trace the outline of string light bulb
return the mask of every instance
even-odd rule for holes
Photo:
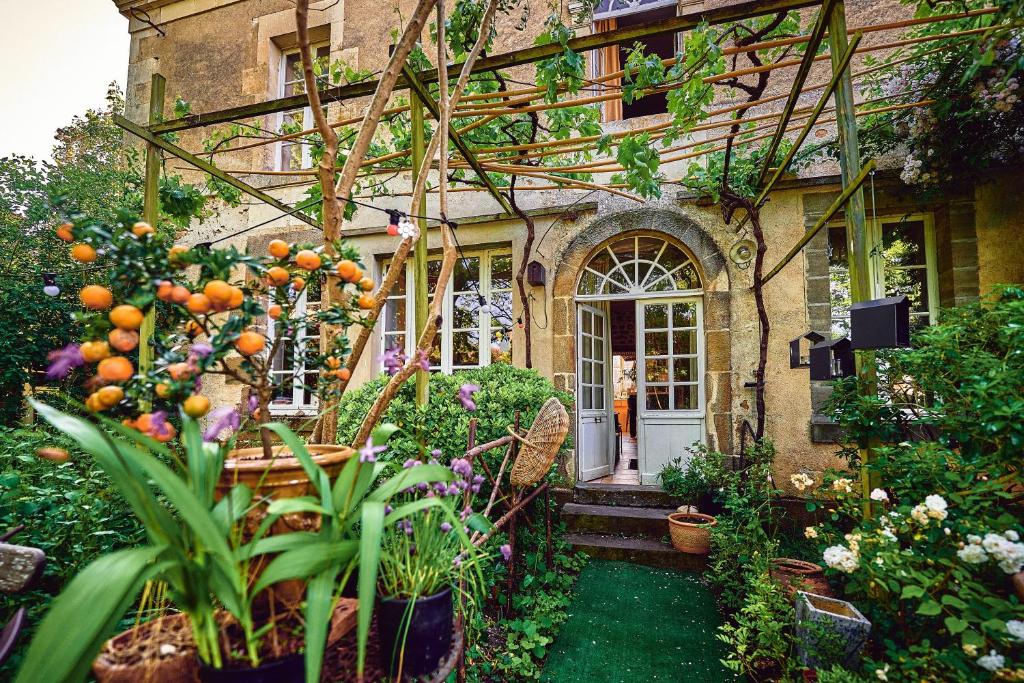
[[[51,297],[55,297],[59,295],[61,290],[56,283],[56,274],[52,273],[43,273],[42,277],[44,284],[43,290],[44,294]]]
[[[481,313],[486,314],[491,314],[491,308],[485,298],[482,294],[478,294],[479,309]]]
[[[517,325],[520,329],[524,329],[525,325],[522,316],[521,316],[517,318]]]
[[[416,239],[419,235],[419,231],[415,224],[411,222],[407,216],[403,214],[398,222],[397,229],[398,234],[405,239]]]
[[[397,236],[399,233],[399,224],[401,217],[401,213],[396,210],[387,210],[389,221],[387,228],[387,234],[390,236]]]

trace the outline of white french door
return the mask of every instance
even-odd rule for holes
[[[577,328],[578,332],[577,373],[578,380],[577,399],[578,426],[576,446],[579,466],[578,480],[589,481],[612,473],[614,465],[614,451],[613,408],[611,397],[610,328],[604,303],[597,306],[579,304],[578,309]]]
[[[686,456],[686,447],[704,439],[704,340],[701,299],[691,298],[641,299],[636,301],[637,313],[638,454],[641,485],[658,485],[661,468],[673,458]]]

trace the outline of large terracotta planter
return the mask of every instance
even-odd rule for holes
[[[152,620],[115,636],[106,642],[93,664],[93,674],[100,683],[136,683],[143,681],[150,683],[187,683],[198,680],[198,662],[192,637],[191,625],[186,614],[176,613]]]
[[[819,595],[831,597],[832,591],[824,575],[822,567],[813,563],[791,558],[774,558],[771,563],[770,576],[782,586],[788,598],[792,599],[798,589]]]
[[[710,553],[710,529],[718,523],[715,518],[709,515],[689,512],[681,513],[677,512],[668,516],[670,534],[673,546],[678,550],[685,553],[704,555]]]

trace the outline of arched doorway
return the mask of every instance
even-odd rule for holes
[[[647,233],[617,236],[596,249],[583,264],[576,289],[577,340],[577,470],[579,480],[621,484],[656,484],[662,466],[695,442],[705,439],[704,383],[703,285],[697,263],[687,250],[664,235]],[[623,394],[627,394],[625,420],[622,408]]]

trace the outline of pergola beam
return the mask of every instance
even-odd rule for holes
[[[268,194],[226,173],[212,164],[200,158],[118,114],[114,114],[113,119],[115,124],[132,134],[161,149],[241,191],[280,210],[286,214],[293,215],[315,228],[322,229],[320,223],[311,217],[290,207]]]
[[[464,141],[455,128],[449,127],[449,138],[482,181],[491,195],[508,214],[514,213],[511,206],[488,175],[472,150]],[[426,86],[411,69],[407,64],[402,68],[406,78],[413,92],[435,120],[439,120],[440,116],[438,105],[429,92]],[[446,179],[441,178],[438,182],[447,182]],[[417,167],[415,160],[412,167]]]
[[[761,280],[762,284],[766,284],[786,266],[803,248],[846,204],[854,193],[858,191],[869,176],[875,170],[876,160],[870,159],[860,172],[842,192],[816,222],[800,239],[790,250]]]
[[[791,116],[796,106],[799,95],[814,64],[818,49],[821,44],[826,33],[831,13],[836,5],[836,0],[823,0],[814,26],[805,48],[804,54],[774,134],[769,143],[763,166],[758,176],[756,185],[761,186],[767,176],[776,154],[783,139]]]
[[[623,43],[627,43],[650,36],[692,30],[705,22],[713,25],[798,9],[819,4],[819,0],[744,0],[695,14],[683,15],[664,20],[656,20],[637,25],[570,39],[566,46],[577,53]],[[307,95],[303,94],[201,114],[193,114],[154,125],[149,129],[155,133],[163,133],[212,125],[302,108],[308,105]],[[473,67],[473,73],[485,72],[533,63],[555,56],[563,51],[561,44],[553,43],[481,58]],[[377,79],[327,88],[319,93],[324,104],[369,96],[377,89]],[[428,84],[439,80],[436,68],[416,74],[421,83]],[[408,78],[400,78],[394,87],[396,91],[410,88]],[[447,68],[450,77],[458,77],[462,64],[453,64]]]

